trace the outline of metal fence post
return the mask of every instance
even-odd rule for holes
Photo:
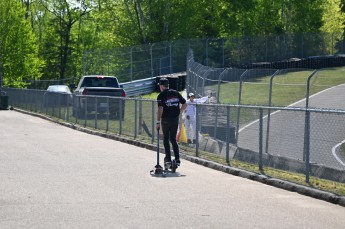
[[[151,104],[151,117],[152,115],[151,123],[151,127],[152,135],[151,142],[153,145],[155,138],[155,117],[154,113],[155,107],[155,101],[152,101]],[[158,137],[159,139],[159,136]]]
[[[122,113],[123,105],[122,100],[120,100],[119,103],[119,109],[118,113],[119,111],[118,115],[119,119],[119,124],[120,128],[119,133],[121,136],[122,132],[122,119],[121,115],[122,117]]]
[[[94,123],[95,121],[94,126],[96,130],[98,127],[97,122],[98,116],[97,118],[98,110],[98,105],[97,107],[98,102],[98,98],[96,95],[95,100],[95,108]]]
[[[154,76],[153,67],[153,57],[152,48],[154,44],[151,44],[150,47],[150,57],[151,61],[150,59],[151,67],[151,78],[155,77]]]
[[[133,47],[131,47],[130,52],[130,82],[134,81],[133,80]]]
[[[71,101],[69,96],[67,94],[66,99],[66,121],[69,121],[70,111],[69,113],[70,107],[70,103]]]
[[[306,177],[306,182],[309,183],[310,169],[310,161],[309,163],[310,157],[310,112],[308,111],[309,105],[310,84],[310,82],[311,78],[315,75],[318,70],[314,70],[312,74],[308,77],[307,82],[306,102],[305,122],[304,137],[304,143],[303,158],[305,161],[306,169],[305,173]]]
[[[198,113],[199,109],[199,105],[197,103],[195,104],[196,110],[196,123],[195,130],[196,134],[195,132],[196,138],[196,148],[195,146],[196,150],[195,151],[196,157],[199,157],[199,137],[198,135],[199,131],[199,127],[200,119],[198,114],[199,112]]]
[[[141,97],[140,96],[139,105],[139,123],[138,121],[139,125],[138,127],[139,131],[138,129],[138,134],[140,135],[142,134],[142,130],[143,116],[142,112],[143,102]]]
[[[3,66],[2,62],[0,62],[0,96],[2,91],[3,85],[2,72]]]
[[[305,173],[306,177],[306,182],[309,183],[310,173],[310,161],[309,163],[310,157],[310,113],[307,109],[305,115],[305,123],[304,140],[304,148],[303,152],[305,156],[305,163],[306,169]]]
[[[172,43],[171,45],[172,41],[170,41],[169,44],[169,48],[170,62],[170,71],[169,72],[170,74],[174,72],[171,71],[173,70],[172,65]]]
[[[209,66],[208,63],[208,40],[210,39],[206,39],[205,42],[205,65],[208,66]]]
[[[202,77],[203,79],[201,92],[200,90],[199,94],[202,95],[204,94],[205,82],[205,78],[207,77],[207,73],[212,70],[211,69],[210,67],[204,74]]]
[[[263,151],[262,153],[263,149],[263,110],[261,107],[259,110],[260,115],[259,120],[259,169],[262,170],[263,168]]]
[[[225,68],[225,57],[224,42],[224,38],[221,38],[222,46],[222,67]]]
[[[106,119],[106,130],[108,133],[109,127],[109,97],[107,97],[107,101],[106,99],[107,103],[107,104]]]
[[[80,98],[77,96],[73,94],[73,106],[77,107],[76,108],[76,110],[73,109],[73,113],[75,118],[75,122],[77,125],[78,121],[79,115]]]
[[[217,103],[220,103],[220,98],[219,100],[220,96],[220,86],[222,79],[224,73],[228,71],[228,70],[226,67],[219,76],[218,79],[217,96],[216,94],[217,99]]]
[[[214,138],[217,139],[217,132],[218,124],[218,120],[219,106],[217,102],[216,107],[215,121],[214,128]]]
[[[334,55],[334,33],[332,33],[331,40],[331,45],[332,43],[331,48],[331,54]]]
[[[226,133],[226,161],[229,166],[230,164],[230,125],[231,127],[230,123],[231,119],[230,118],[230,107],[228,104],[227,109],[227,116]]]
[[[87,110],[88,102],[88,98],[86,95],[85,99],[85,103],[84,114],[84,127],[86,127],[87,123]]]
[[[267,123],[266,138],[265,153],[268,153],[269,139],[270,122],[270,115],[271,111],[272,110],[268,109],[267,119]],[[278,70],[271,76],[270,81],[269,98],[269,102],[268,106],[271,107],[272,105],[272,93],[273,83],[273,79],[277,74],[278,76],[279,70]]]
[[[110,52],[108,49],[108,53],[107,58],[108,56],[107,60],[108,58],[107,69],[107,74],[110,75],[110,56],[109,52]]]
[[[61,95],[58,94],[58,109],[59,107],[58,116],[60,120],[61,118]]]
[[[87,52],[86,50],[82,56],[82,74],[85,75],[86,75],[86,67],[85,64],[86,66],[86,61],[87,57],[85,56],[88,54],[88,50]]]
[[[134,110],[135,110],[134,115],[134,139],[138,138],[137,137],[138,127],[137,112],[138,114],[137,109],[138,111],[137,104],[138,100],[136,99],[135,98],[134,107],[135,105]]]
[[[240,105],[241,104],[242,88],[243,80],[245,76],[249,70],[245,70],[240,77],[240,83],[239,90],[238,103],[236,104]],[[235,142],[236,147],[238,143],[239,122],[240,124],[240,111],[241,109],[238,105],[237,110],[237,120],[236,129]]]

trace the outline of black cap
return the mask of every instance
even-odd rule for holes
[[[166,86],[170,85],[169,84],[169,80],[166,78],[160,78],[159,83],[159,85]]]

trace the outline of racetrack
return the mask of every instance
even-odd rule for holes
[[[336,152],[339,156],[339,151],[334,147],[345,139],[345,130],[344,126],[345,120],[345,115],[339,114],[330,114],[311,112],[310,119],[310,161],[317,164],[343,170],[345,169],[343,157],[334,155]],[[272,155],[278,155],[299,160],[303,160],[303,155],[305,112],[289,111],[284,111],[271,112],[270,120],[269,137],[268,153]],[[310,97],[309,104],[309,108],[319,108],[340,109],[345,110],[345,85],[339,85],[320,92]],[[258,152],[259,146],[257,139],[259,138],[258,135],[259,122],[256,121],[239,130],[238,146]],[[265,116],[263,126],[264,146],[263,148],[265,153],[267,118]],[[305,100],[289,105],[293,107],[305,107]]]

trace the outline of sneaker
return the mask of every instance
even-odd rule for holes
[[[176,160],[176,165],[179,166],[180,166],[181,163],[179,159]]]
[[[165,169],[170,169],[171,167],[171,163],[172,165],[171,161],[167,161],[166,163],[165,161]]]

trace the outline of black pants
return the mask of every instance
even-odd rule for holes
[[[176,138],[178,127],[179,121],[179,117],[175,117],[173,118],[162,118],[162,124],[161,122],[164,139],[163,141],[166,155],[165,157],[165,161],[171,161],[171,153],[169,140],[171,142],[175,158],[175,160],[179,159],[179,147],[177,143]]]

